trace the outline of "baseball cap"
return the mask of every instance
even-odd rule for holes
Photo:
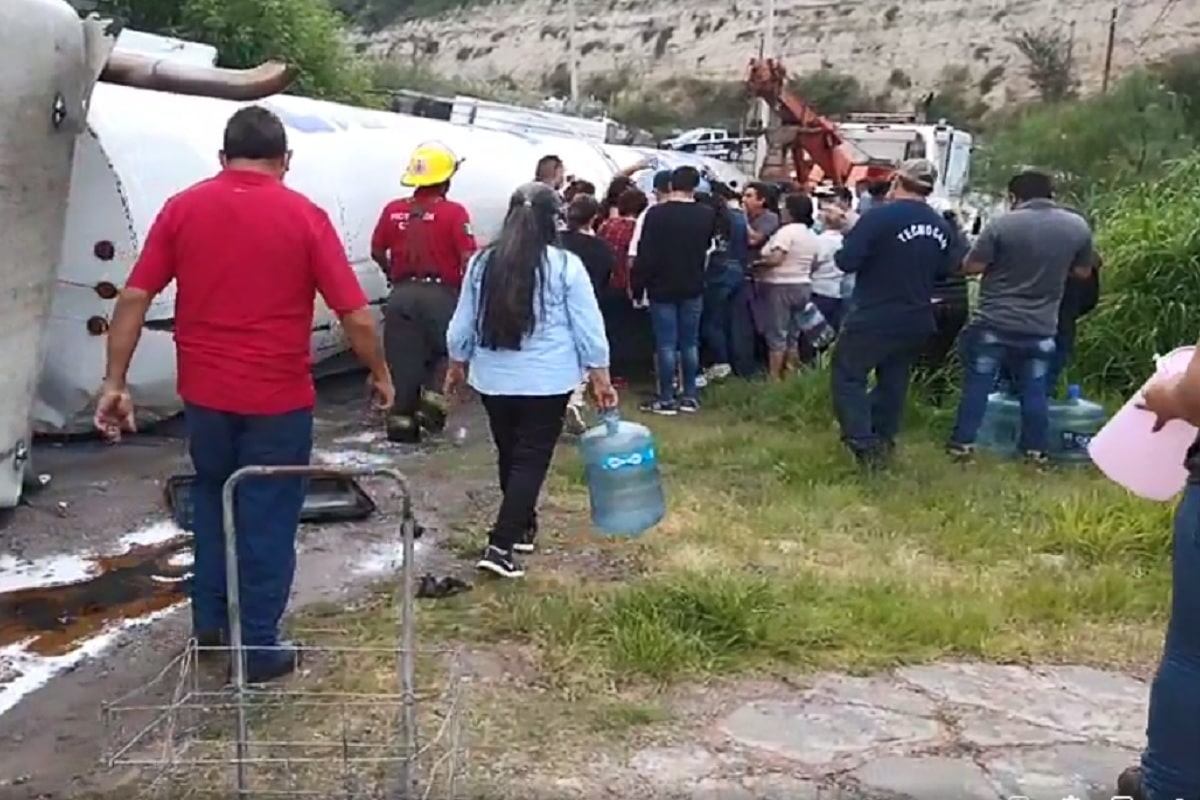
[[[916,187],[932,190],[936,184],[938,173],[936,166],[930,160],[923,158],[904,160],[895,173],[904,181]]]

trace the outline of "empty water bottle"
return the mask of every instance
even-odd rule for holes
[[[813,349],[820,351],[827,349],[833,342],[836,336],[836,332],[829,324],[815,304],[810,301],[796,317],[796,322],[800,333]]]
[[[1020,403],[1018,397],[1008,391],[997,391],[989,395],[984,417],[976,438],[976,445],[981,449],[1004,455],[1012,455],[1016,453],[1021,427]]]
[[[580,435],[579,442],[589,494],[591,518],[595,527],[605,534],[617,536],[638,536],[658,524],[665,516],[665,500],[658,466],[657,447],[652,433],[644,426],[620,419],[615,411],[602,413],[600,424]]]
[[[1092,438],[1106,424],[1107,416],[1103,407],[1082,397],[1079,385],[1069,385],[1065,402],[1051,402],[1050,415],[1050,457],[1056,461],[1071,463],[1089,463],[1088,447]]]

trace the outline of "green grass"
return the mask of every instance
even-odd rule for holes
[[[659,437],[670,512],[660,528],[635,541],[605,541],[588,536],[579,466],[568,451],[561,451],[549,495],[562,512],[554,518],[567,566],[573,557],[600,559],[619,553],[639,568],[602,581],[588,569],[555,569],[555,556],[530,558],[530,577],[520,586],[485,586],[454,604],[427,609],[433,627],[452,622],[455,637],[515,641],[534,648],[545,677],[576,695],[598,686],[632,686],[756,670],[872,669],[939,658],[1079,662],[1137,667],[1153,659],[1169,592],[1168,552],[1171,508],[1131,498],[1090,469],[1036,470],[1025,465],[985,460],[966,466],[950,463],[937,447],[949,422],[943,414],[914,403],[896,467],[887,475],[861,477],[841,448],[828,406],[825,376],[817,374],[775,386],[737,384],[717,390],[699,417],[649,421]]]
[[[829,408],[826,376],[817,373],[776,385],[735,384],[711,390],[698,417],[646,420],[658,436],[670,514],[658,528],[638,539],[606,539],[591,532],[579,465],[570,446],[561,447],[542,505],[542,546],[523,582],[478,581],[472,593],[418,605],[418,638],[423,649],[450,645],[462,652],[468,675],[467,734],[473,754],[468,779],[490,786],[545,772],[580,775],[600,754],[703,735],[705,713],[755,692],[779,692],[819,670],[862,672],[936,659],[1080,663],[1142,671],[1156,659],[1171,582],[1168,551],[1171,507],[1130,498],[1090,469],[1049,470],[985,459],[968,466],[952,464],[939,449],[951,414],[914,401],[893,471],[861,476],[841,447]],[[398,638],[394,582],[383,592],[350,605],[326,604],[303,611],[295,624],[361,647],[393,648]],[[382,650],[330,658],[301,680],[304,691],[362,693],[395,691],[395,653]],[[461,509],[438,508],[449,553],[467,573],[494,510],[490,502],[473,502]],[[282,712],[264,721],[264,738],[280,741],[339,738],[337,720]],[[447,672],[444,660],[425,655],[418,665],[423,731],[437,730]],[[479,482],[486,452],[474,449],[439,456],[422,468],[430,486],[452,470]],[[347,725],[364,742],[390,729],[393,711],[364,709]]]

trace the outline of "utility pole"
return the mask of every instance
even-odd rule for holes
[[[764,49],[766,57],[771,58],[776,58],[775,27],[775,4],[774,0],[765,0],[765,24]]]
[[[756,178],[760,176],[769,154],[770,145],[767,134],[771,125],[771,107],[765,99],[759,99],[759,113],[762,133],[759,137],[756,146],[753,173]],[[765,27],[760,49],[760,58],[775,59],[776,53],[774,24],[775,12],[775,0],[764,0]]]
[[[1074,66],[1074,51],[1076,35],[1076,20],[1072,19],[1069,24],[1068,42],[1066,56],[1066,63],[1069,71],[1073,74]]]
[[[1118,3],[1114,2],[1109,22],[1105,58],[1102,79],[1102,93],[1107,93],[1109,87],[1115,46],[1115,41],[1118,12]]]
[[[568,29],[567,44],[571,111],[577,111],[579,107],[579,87],[578,62],[576,44],[576,30],[577,26],[575,0],[566,0],[568,16]]]

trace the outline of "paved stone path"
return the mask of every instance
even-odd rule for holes
[[[1082,667],[1023,668],[1014,666],[943,664],[900,669],[891,674],[865,678],[832,675],[820,677],[809,691],[746,703],[716,722],[705,741],[691,746],[640,750],[628,766],[655,796],[699,800],[829,800],[834,798],[984,800],[1022,796],[1037,800],[1110,800],[1118,773],[1135,761],[1143,743],[1148,684],[1123,675]]]

